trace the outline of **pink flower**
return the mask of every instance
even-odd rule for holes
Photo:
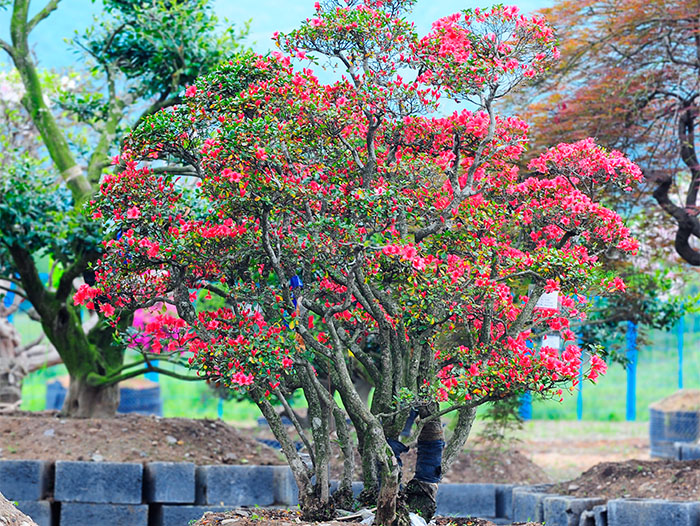
[[[559,290],[559,284],[556,280],[548,279],[545,286],[544,291],[547,293],[551,293]]]
[[[185,92],[185,97],[193,97],[196,95],[197,91],[197,89],[195,85],[192,85],[188,87]]]
[[[127,218],[130,219],[135,219],[139,217],[140,215],[140,211],[138,207],[134,206],[134,207],[128,209],[127,212]]]
[[[100,303],[100,311],[104,313],[107,317],[111,317],[113,316],[115,311],[114,307],[110,304],[106,303],[102,303],[101,305]]]

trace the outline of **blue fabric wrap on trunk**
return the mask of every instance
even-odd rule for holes
[[[445,446],[445,441],[441,440],[427,441],[421,441],[419,440],[417,444],[417,458],[414,478],[420,481],[431,483],[439,483],[441,479],[441,471],[442,453]]]
[[[410,447],[408,447],[399,441],[394,439],[387,439],[387,442],[391,448],[395,456],[400,467],[403,465],[400,455],[408,451]]]

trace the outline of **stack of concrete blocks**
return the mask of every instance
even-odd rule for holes
[[[512,520],[522,522],[531,521],[542,522],[549,526],[700,526],[700,502],[679,502],[651,499],[614,499],[606,502],[601,498],[582,498],[548,493],[546,487],[531,486],[514,488],[512,497],[513,509]]]
[[[16,504],[19,510],[33,518],[39,526],[52,526],[52,518],[55,510],[50,500],[53,490],[53,465],[47,461],[19,460],[15,461],[0,461],[0,492],[10,501]]]
[[[246,506],[293,506],[296,502],[295,487],[290,469],[285,466],[196,466],[191,463],[151,462],[144,465],[137,463],[86,462],[58,461],[54,464],[42,461],[5,461],[0,461],[0,491],[22,511],[34,519],[39,526],[164,526],[184,525],[201,517],[207,511],[223,511]]]

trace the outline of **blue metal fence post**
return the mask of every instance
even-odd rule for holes
[[[577,420],[581,421],[583,412],[583,396],[582,392],[583,386],[583,363],[581,363],[578,378],[578,382],[577,405]]]
[[[637,326],[633,321],[628,321],[626,338],[627,342],[626,359],[627,357],[627,384],[626,407],[626,421],[636,421],[636,378],[637,356]]]
[[[530,391],[526,391],[520,398],[520,404],[518,412],[519,416],[525,421],[528,421],[532,419],[532,395]],[[532,349],[532,342],[528,340],[527,344],[528,348]]]
[[[684,334],[685,330],[684,323],[684,317],[681,317],[678,322],[677,335],[678,357],[678,388],[681,389],[683,388],[683,358]]]

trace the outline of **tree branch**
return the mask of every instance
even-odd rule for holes
[[[32,18],[28,23],[26,29],[27,34],[31,32],[35,27],[39,23],[50,15],[53,11],[57,9],[60,0],[50,0],[47,5]]]

